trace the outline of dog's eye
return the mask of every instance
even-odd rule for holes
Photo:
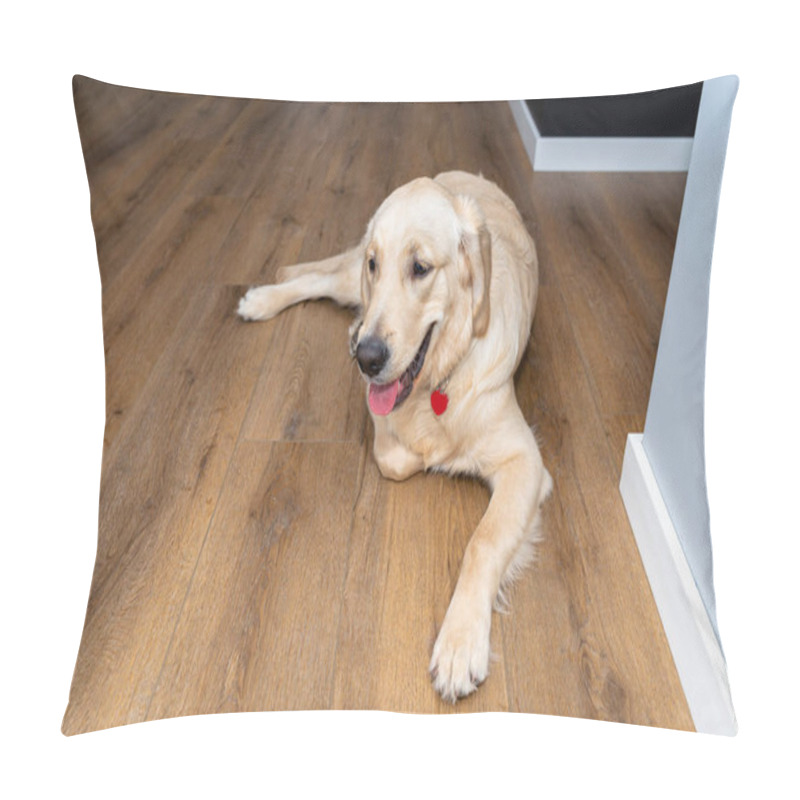
[[[420,261],[415,260],[413,264],[413,275],[416,277],[422,277],[426,275],[430,271],[430,267],[419,262]]]
[[[374,257],[370,257],[368,261],[368,269],[371,274],[375,272],[376,266],[375,258]]]

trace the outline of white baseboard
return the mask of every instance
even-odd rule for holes
[[[518,100],[516,101],[509,101],[509,105],[524,146],[532,166],[536,171],[536,154],[537,144],[541,137],[525,100]]]
[[[737,732],[737,724],[732,704],[724,657],[660,492],[642,443],[642,434],[630,434],[627,441],[620,484],[620,489],[632,528],[697,732],[732,735]]]
[[[538,130],[528,107],[524,100],[509,102],[516,123],[534,171],[654,171],[658,172],[687,171],[691,154],[693,138],[680,137],[543,137]]]

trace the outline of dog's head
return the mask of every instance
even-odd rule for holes
[[[363,317],[352,334],[351,349],[365,378],[370,382],[369,402],[372,412],[383,416],[399,406],[419,385],[429,390],[445,380],[465,355],[473,338],[485,336],[489,323],[489,295],[491,272],[491,243],[482,212],[472,198],[454,195],[431,179],[421,178],[399,188],[384,201],[371,221],[365,237],[361,288]]]

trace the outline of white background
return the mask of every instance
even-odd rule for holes
[[[776,798],[798,789],[792,761],[797,756],[796,610],[798,395],[797,223],[796,58],[788,5],[764,1],[737,12],[733,3],[551,2],[546,11],[524,2],[461,3],[395,2],[282,3],[279,13],[268,3],[162,3],[17,3],[3,14],[2,89],[3,231],[1,336],[3,493],[2,538],[2,763],[0,785],[12,797],[81,796],[201,796],[337,794],[383,796],[583,795],[714,797],[734,792]],[[439,718],[378,713],[331,712],[233,715],[150,723],[66,739],[59,731],[81,633],[95,553],[104,399],[100,285],[89,212],[89,196],[70,94],[74,73],[142,88],[277,99],[466,100],[621,93],[667,87],[736,72],[741,80],[728,151],[712,276],[707,383],[707,457],[718,615],[740,733],[732,739],[552,717],[502,714]]]

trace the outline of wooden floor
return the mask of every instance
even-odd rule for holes
[[[433,713],[510,710],[692,729],[692,723],[617,489],[626,433],[642,430],[685,179],[674,174],[533,174],[506,104],[317,105],[199,97],[132,90],[76,78],[75,101],[92,197],[92,213],[102,278],[107,401],[97,560],[63,731],[70,734],[175,715],[280,709],[379,709]],[[421,474],[400,485],[381,479],[371,456],[372,432],[357,371],[347,355],[348,312],[325,302],[297,306],[269,323],[243,324],[235,316],[236,303],[246,286],[271,280],[278,266],[332,254],[358,241],[374,208],[393,188],[414,177],[454,167],[484,173],[513,197],[538,243],[542,285],[532,341],[516,379],[520,404],[537,433],[556,488],[544,511],[544,539],[537,563],[511,590],[510,614],[493,616],[491,675],[479,691],[454,707],[437,698],[426,675],[430,651],[453,589],[464,548],[487,503],[487,490],[476,481]]]

